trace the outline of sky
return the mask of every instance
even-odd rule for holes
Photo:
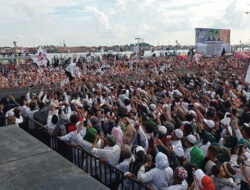
[[[135,43],[135,37],[141,37],[146,42],[155,45],[165,45],[174,44],[177,39],[181,45],[195,45],[195,27],[231,29],[231,44],[239,44],[240,39],[244,43],[250,42],[250,14],[245,14],[246,11],[250,11],[250,0],[0,0],[0,46],[13,46],[13,41],[17,41],[17,45],[28,47],[42,45],[62,45],[64,39],[67,46],[101,46],[122,45]]]

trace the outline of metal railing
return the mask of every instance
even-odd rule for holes
[[[113,190],[151,190],[152,188],[145,184],[132,177],[124,176],[123,172],[110,164],[101,160],[97,157],[88,152],[81,147],[72,145],[65,141],[62,141],[58,138],[54,136],[50,135],[50,134],[47,128],[38,122],[30,118],[25,120],[26,121],[19,126],[33,136],[48,146],[84,171],[108,187]]]

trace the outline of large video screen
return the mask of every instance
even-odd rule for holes
[[[226,29],[218,29],[200,28],[196,28],[195,31],[196,35],[196,39],[197,53],[203,54],[206,55],[221,55],[223,48],[224,48],[226,52],[230,52],[230,30]]]

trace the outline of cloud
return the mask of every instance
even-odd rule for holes
[[[88,16],[92,17],[91,16],[95,18],[96,18],[100,25],[101,24],[104,28],[105,29],[109,29],[110,27],[109,19],[108,18],[105,13],[99,10],[98,9],[98,8],[90,6],[86,5],[88,6],[85,6],[85,10],[88,12],[93,13],[93,14]],[[95,19],[94,21],[96,21]]]
[[[13,39],[17,40],[19,44],[27,46],[51,43],[57,45],[65,39],[68,45],[100,45],[125,44],[133,42],[135,37],[140,36],[147,42],[154,44],[158,44],[158,40],[162,44],[174,43],[177,38],[181,44],[194,44],[194,28],[199,27],[205,27],[228,28],[232,29],[232,42],[236,44],[239,40],[246,41],[249,39],[250,27],[250,17],[243,13],[250,10],[249,0],[192,0],[192,2],[184,0],[113,0],[106,1],[100,0],[20,0],[0,0],[0,28],[1,26],[0,35],[1,37],[0,46],[12,45]],[[19,35],[23,36],[18,38]]]

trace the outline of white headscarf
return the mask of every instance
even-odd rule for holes
[[[156,160],[155,158],[156,162],[156,167],[160,169],[164,169],[168,167],[169,167],[168,157],[164,154],[160,152],[156,155]]]

